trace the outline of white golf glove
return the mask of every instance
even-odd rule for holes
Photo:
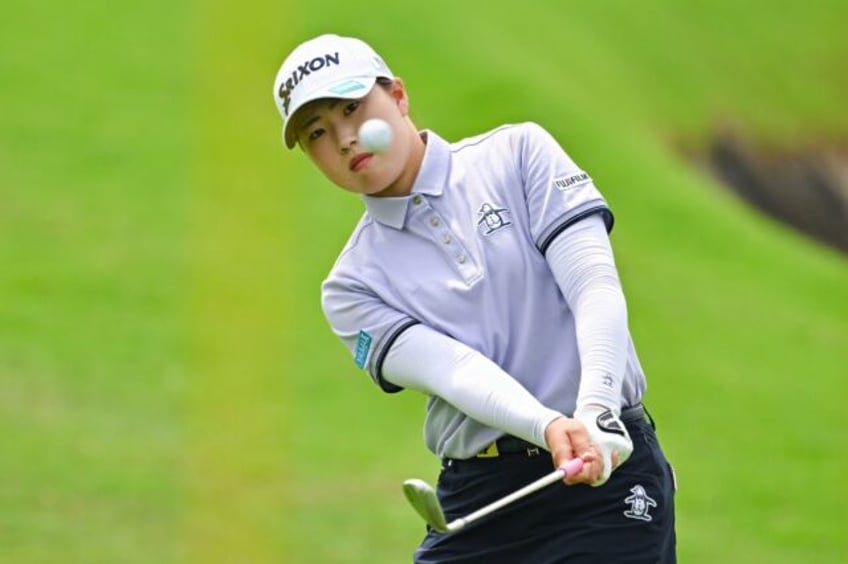
[[[600,486],[607,482],[613,470],[612,463],[612,455],[615,451],[618,455],[618,465],[623,464],[629,457],[633,450],[633,444],[628,432],[617,414],[610,409],[604,406],[592,404],[578,408],[573,417],[581,422],[586,428],[590,439],[602,457],[603,465],[603,472],[599,479],[591,485],[595,487]]]

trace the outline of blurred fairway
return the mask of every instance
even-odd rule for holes
[[[363,36],[408,83],[415,122],[453,140],[508,122],[534,120],[546,126],[595,179],[616,212],[615,248],[630,308],[631,327],[650,381],[647,401],[679,478],[678,532],[681,563],[848,561],[846,393],[848,385],[848,260],[752,212],[692,169],[672,150],[675,143],[703,144],[717,125],[732,124],[763,143],[785,146],[813,141],[848,142],[848,35],[848,4],[841,2],[536,2],[515,10],[512,3],[256,2],[35,3],[11,0],[0,25],[0,563],[274,562],[387,564],[407,561],[424,528],[399,491],[405,477],[435,478],[436,464],[420,441],[424,399],[414,394],[382,395],[356,367],[322,320],[318,287],[363,209],[357,199],[329,186],[297,152],[283,152],[270,87],[283,56],[302,39],[327,31]]]

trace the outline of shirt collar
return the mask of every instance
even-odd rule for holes
[[[447,142],[431,131],[425,130],[420,133],[426,142],[425,151],[419,171],[409,195],[400,197],[376,197],[364,195],[361,197],[365,204],[368,212],[376,221],[396,229],[402,229],[404,225],[408,207],[410,201],[417,193],[435,197],[441,196],[443,192],[450,168],[450,147]]]

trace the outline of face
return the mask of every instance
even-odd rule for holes
[[[415,139],[419,139],[408,117],[408,99],[401,79],[395,79],[388,89],[377,83],[365,97],[358,99],[324,99],[313,101],[297,111],[291,125],[296,133],[298,142],[304,151],[330,181],[344,189],[356,193],[377,196],[400,196],[409,192],[413,178],[409,178]],[[392,142],[387,151],[379,154],[370,153],[361,149],[358,139],[358,131],[361,124],[371,118],[381,118],[391,125],[394,134]]]

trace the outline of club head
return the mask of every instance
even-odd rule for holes
[[[405,481],[403,485],[403,491],[410,504],[433,529],[439,532],[445,533],[450,531],[445,516],[434,489],[430,485],[423,481],[418,479],[411,479]]]

